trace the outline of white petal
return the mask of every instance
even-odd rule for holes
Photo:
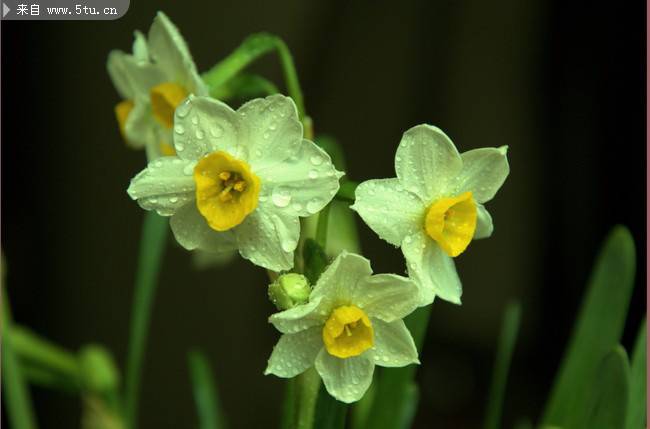
[[[400,245],[405,236],[410,234],[422,227],[426,207],[416,195],[404,189],[397,178],[379,179],[362,182],[355,190],[355,203],[350,208],[356,211],[370,228],[377,233],[379,237],[396,246]]]
[[[192,176],[193,170],[193,163],[174,157],[163,157],[149,163],[147,167],[132,179],[128,191],[132,199],[137,200],[140,206],[147,210],[156,210],[161,216],[169,216],[186,203],[194,199],[195,183]]]
[[[129,114],[125,123],[124,128],[127,143],[132,147],[137,148],[141,148],[150,145],[159,145],[156,136],[156,124],[153,119],[149,104],[140,100],[136,100],[133,108]]]
[[[237,248],[236,240],[233,231],[228,231],[222,232],[216,231],[209,227],[204,217],[199,213],[194,199],[177,210],[170,220],[170,226],[177,241],[181,246],[188,250],[192,250],[199,249],[208,252],[221,254],[233,251]]]
[[[278,313],[273,314],[269,318],[269,322],[273,324],[276,329],[285,334],[296,333],[314,327],[321,329],[330,312],[322,311],[323,307],[320,298],[310,298],[309,302]]]
[[[279,377],[290,378],[295,376],[303,372],[314,365],[317,356],[323,346],[322,335],[322,329],[319,327],[315,327],[293,334],[284,334],[280,339],[274,348],[264,375],[273,374]]]
[[[124,99],[131,99],[135,96],[125,63],[129,55],[121,51],[115,50],[109,53],[107,64],[107,71],[120,97]]]
[[[207,90],[199,75],[186,43],[182,36],[176,27],[163,12],[158,12],[150,29],[148,37],[149,43],[149,53],[153,60],[164,70],[168,80],[180,84],[191,93],[198,95],[207,95]]]
[[[132,94],[130,98],[140,98],[149,104],[151,88],[165,81],[165,75],[159,66],[148,62],[138,61],[132,56],[127,56],[124,60],[123,64],[125,71],[129,78],[132,89]]]
[[[140,31],[134,31],[134,41],[132,50],[133,52],[133,56],[137,61],[142,62],[149,62],[150,60],[146,38]]]
[[[358,281],[352,290],[351,297],[352,303],[363,309],[369,317],[374,317],[389,322],[405,317],[416,309],[419,305],[419,291],[416,285],[410,279],[400,276],[392,274],[380,274],[364,278]]]
[[[292,269],[294,261],[294,250],[296,249],[300,233],[300,224],[298,218],[287,215],[274,209],[269,203],[258,205],[257,209],[246,218],[243,223],[235,228],[235,232],[240,252],[242,256],[257,265],[277,272]]]
[[[244,146],[240,143],[246,141],[246,136],[239,117],[229,106],[217,100],[207,97],[200,97],[191,95],[175,110],[174,127],[174,145],[178,156],[184,159],[196,160],[207,154],[217,151],[224,151],[237,158],[246,160],[247,156],[243,151]]]
[[[338,400],[347,403],[351,403],[361,399],[371,384],[375,364],[364,354],[357,356],[343,359],[332,356],[323,348],[317,356],[315,365],[316,369],[320,375],[329,394]]]
[[[342,174],[335,169],[328,154],[309,140],[303,140],[296,154],[287,159],[255,173],[260,177],[262,184],[260,196],[270,201],[277,207],[283,211],[294,216],[309,216],[316,213],[332,200],[339,188],[339,178]]]
[[[351,301],[357,283],[369,277],[372,273],[370,261],[362,256],[344,251],[336,257],[334,261],[324,270],[311,293],[310,299],[322,299],[324,303],[331,304],[337,302],[342,302]]]
[[[420,289],[420,306],[432,303],[435,296],[459,305],[462,292],[461,282],[456,271],[454,261],[436,243],[423,233],[417,233],[405,238],[402,244],[402,250],[406,259],[409,276],[413,279]]]
[[[376,365],[387,367],[402,367],[414,363],[419,363],[418,354],[414,341],[409,331],[402,320],[396,320],[390,323],[377,319],[371,319],[374,332],[374,346],[372,350],[372,357]]]
[[[459,153],[450,139],[439,129],[433,126],[422,124],[414,127],[405,132],[396,153],[395,162],[395,167],[398,178],[404,187],[415,193],[428,203],[443,194],[461,169],[462,163]]]
[[[241,117],[248,131],[248,144],[249,162],[256,173],[296,155],[302,143],[303,135],[302,125],[298,118],[297,109],[291,98],[278,94],[267,97],[251,100],[239,108],[237,112]]]
[[[477,239],[486,238],[491,236],[493,232],[493,224],[491,216],[485,207],[481,204],[477,204],[477,223],[475,233],[473,239]]]
[[[456,192],[461,193],[471,191],[475,200],[480,203],[484,203],[492,199],[505,180],[509,173],[509,165],[507,159],[507,146],[503,146],[499,148],[482,148],[473,150],[466,152],[461,155],[463,166],[456,180]]]

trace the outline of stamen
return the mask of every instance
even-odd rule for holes
[[[239,192],[243,192],[245,190],[246,186],[246,182],[242,180],[240,180],[234,184],[234,189]]]
[[[352,336],[352,333],[348,324],[347,323],[344,327],[345,333],[346,331],[347,336]]]
[[[219,199],[223,202],[229,201],[233,198],[230,192],[234,186],[231,184],[221,191],[219,195]]]
[[[231,173],[227,171],[224,171],[218,174],[220,175],[218,176],[221,180],[226,181],[231,178]]]

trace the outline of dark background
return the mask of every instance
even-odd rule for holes
[[[137,247],[143,211],[125,195],[129,179],[143,167],[144,153],[128,150],[120,140],[112,109],[119,100],[104,68],[110,49],[130,50],[133,29],[148,30],[156,10],[163,9],[181,29],[202,72],[218,61],[250,33],[265,30],[283,36],[294,54],[310,115],[318,131],[336,136],[348,154],[348,176],[357,180],[393,176],[393,155],[403,131],[425,121],[446,130],[461,151],[484,146],[510,145],[511,176],[489,207],[496,225],[493,238],[476,242],[457,261],[464,287],[463,306],[436,301],[419,372],[421,399],[415,427],[480,428],[502,310],[510,298],[523,302],[523,324],[506,396],[505,427],[526,416],[537,419],[556,370],[599,244],[613,224],[626,224],[635,236],[640,263],[624,344],[628,349],[645,310],[645,2],[481,1],[277,1],[133,2],[126,16],[117,22],[2,22],[2,245],[9,268],[8,285],[16,321],[73,350],[88,342],[101,342],[111,349],[121,367],[124,363]],[[278,334],[265,320],[273,308],[266,300],[264,272],[239,259],[227,268],[197,272],[191,268],[190,255],[169,242],[152,323],[143,382],[141,420],[143,428],[193,427],[196,421],[186,365],[186,350],[199,344],[209,355],[232,427],[271,427],[279,415],[282,380],[261,375]],[[33,389],[41,427],[77,428],[81,406],[77,397]],[[364,252],[378,272],[404,272],[403,257],[359,222]],[[270,54],[252,69],[282,83],[278,59]]]

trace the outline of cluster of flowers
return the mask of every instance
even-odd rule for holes
[[[305,137],[293,99],[280,95],[251,100],[236,110],[209,96],[183,39],[166,15],[158,13],[147,37],[136,31],[133,53],[114,52],[109,55],[108,70],[117,90],[124,99],[115,109],[122,134],[129,145],[146,148],[149,165],[133,178],[127,192],[143,208],[170,217],[170,226],[177,241],[186,249],[219,252],[236,250],[253,264],[280,273],[292,270],[300,236],[300,217],[315,215],[337,194],[342,173],[335,169],[328,154]],[[405,132],[395,155],[396,178],[369,180],[357,186],[353,208],[383,240],[402,248],[409,277],[392,274],[373,275],[369,261],[360,255],[344,252],[337,256],[301,298],[270,317],[270,322],[283,334],[271,354],[266,373],[289,379],[315,365],[329,393],[341,402],[359,401],[371,383],[375,365],[397,367],[419,362],[416,346],[402,319],[418,307],[431,304],[435,297],[460,304],[461,285],[452,259],[462,253],[473,239],[489,237],[493,230],[492,219],[483,204],[491,200],[509,173],[505,147],[476,149],[460,154],[449,138],[439,128],[420,124]],[[281,276],[275,286],[295,287],[301,280],[292,273]]]

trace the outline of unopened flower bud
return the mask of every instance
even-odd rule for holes
[[[295,273],[288,273],[280,276],[269,286],[268,293],[270,299],[279,310],[285,310],[307,302],[311,291],[311,287],[307,278],[301,274]]]

